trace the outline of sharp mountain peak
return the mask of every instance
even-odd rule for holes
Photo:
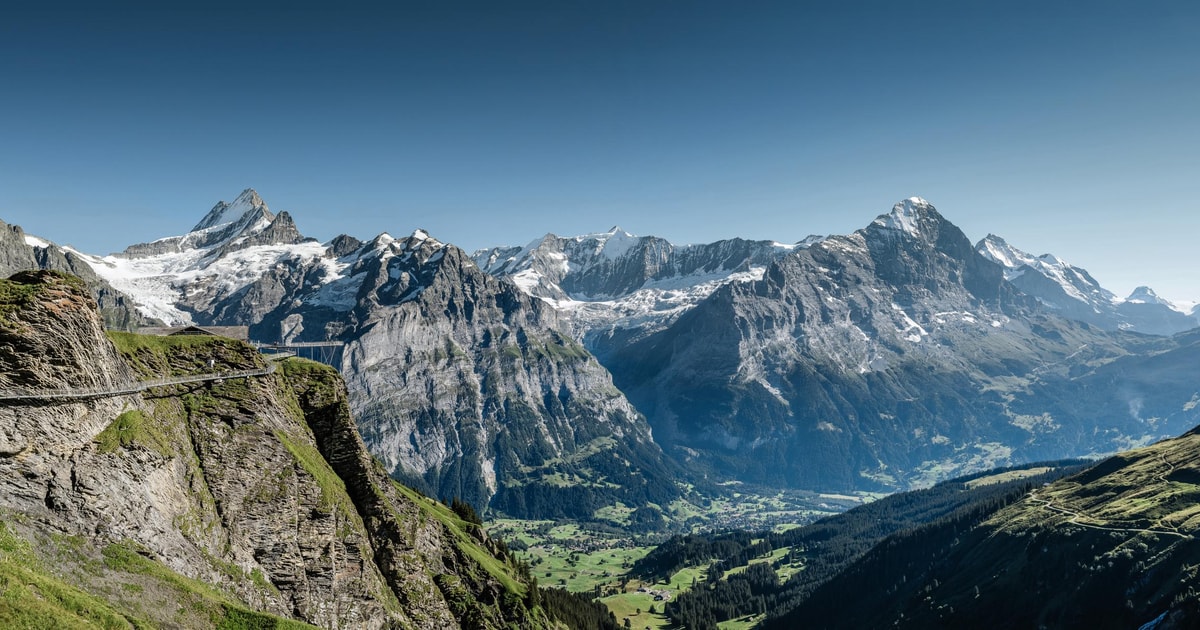
[[[195,232],[238,221],[247,214],[254,211],[261,211],[271,218],[269,209],[263,200],[253,188],[247,188],[240,193],[231,204],[220,200],[190,232]]]

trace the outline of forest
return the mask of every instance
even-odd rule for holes
[[[1083,469],[1088,463],[1076,459],[1017,467],[954,479],[927,489],[893,495],[803,527],[783,532],[727,532],[718,534],[674,536],[632,566],[631,574],[646,580],[665,579],[684,567],[707,564],[706,579],[668,604],[664,611],[674,622],[695,630],[714,630],[719,622],[765,613],[768,627],[789,627],[776,621],[787,612],[796,608],[817,589],[880,543],[919,527],[966,528],[1025,495],[1030,490]],[[801,562],[805,568],[781,584],[772,565],[761,561],[726,577],[726,572],[785,548],[789,551],[774,561],[774,565]],[[1005,481],[977,485],[970,482],[985,475],[1023,470],[1032,472],[1041,467],[1050,470]]]

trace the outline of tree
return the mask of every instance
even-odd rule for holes
[[[457,497],[453,497],[451,504],[451,509],[463,520],[476,525],[482,525],[482,520],[475,509],[470,503],[461,500]]]

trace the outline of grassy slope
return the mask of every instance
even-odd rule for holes
[[[8,522],[0,521],[0,626],[7,629],[84,628],[122,629],[127,628],[154,628],[166,626],[209,627],[231,630],[245,628],[298,630],[312,626],[253,611],[211,586],[182,576],[146,556],[133,543],[111,544],[99,549],[83,538],[61,536],[39,537],[36,545],[15,531],[22,519],[8,516]]]
[[[1194,588],[1200,577],[1200,543],[1194,535],[1200,528],[1200,436],[1195,429],[1184,436],[1113,457],[1081,473],[1038,489],[971,529],[926,528],[889,549],[876,549],[794,612],[792,620],[804,619],[815,627],[990,627],[1003,628],[1050,627],[1136,628],[1164,614],[1174,617],[1173,627],[1193,627],[1200,618],[1200,599]],[[861,593],[852,609],[843,605],[847,593]]]

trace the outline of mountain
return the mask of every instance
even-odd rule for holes
[[[1200,324],[1195,317],[1180,311],[1171,303],[1160,298],[1148,287],[1139,287],[1127,298],[1121,299],[1103,287],[1085,270],[1073,266],[1050,254],[1035,257],[1010,245],[1000,237],[990,234],[975,245],[980,254],[1004,267],[1006,279],[1024,293],[1034,297],[1047,307],[1066,317],[1095,325],[1108,330],[1127,330],[1157,335],[1170,335],[1193,328]]]
[[[1004,278],[1005,268],[982,256],[959,230],[926,201],[912,197],[850,236],[834,236],[771,262],[760,280],[724,284],[666,327],[603,356],[616,384],[648,418],[663,449],[719,476],[779,486],[831,488],[898,489],[992,466],[1094,452],[1111,452],[1171,435],[1200,420],[1195,411],[1179,411],[1195,392],[1186,386],[1155,390],[1172,414],[1148,421],[1123,405],[1087,415],[1071,408],[1088,375],[1121,357],[1171,346],[1172,341],[1103,330],[1059,316]],[[1131,375],[1108,373],[1114,380],[1102,399],[1111,400]]]
[[[273,214],[251,189],[231,203],[218,203],[188,232],[103,257],[70,252],[138,304],[142,313],[170,321],[249,326],[254,340],[296,342],[334,340],[345,344],[334,361],[348,381],[352,407],[368,445],[394,475],[433,494],[524,516],[587,518],[603,505],[664,506],[679,496],[688,472],[780,487],[880,490],[920,487],[964,472],[1010,463],[1121,450],[1173,435],[1197,422],[1188,336],[1156,337],[1072,318],[1044,292],[1017,283],[1039,276],[1066,296],[1071,290],[1099,304],[1113,299],[1089,275],[1049,256],[1036,260],[992,237],[977,248],[927,201],[911,197],[852,235],[808,238],[794,245],[735,239],[704,245],[676,246],[656,237],[635,237],[620,229],[577,237],[546,236],[525,247],[489,249],[470,256],[418,229],[402,239],[383,234],[365,241],[344,234],[324,244],[302,237],[288,213]],[[1179,377],[1151,384],[1123,366],[1168,358]],[[1152,306],[1147,293],[1113,307]]]
[[[819,242],[820,237],[811,237],[795,245],[734,239],[707,244],[676,246],[661,238],[634,236],[616,226],[606,232],[573,237],[561,237],[549,234],[523,248],[504,247],[478,251],[472,256],[478,267],[493,275],[510,279],[530,295],[551,303],[562,315],[573,335],[598,355],[665,327],[681,314],[697,304],[723,284],[760,279],[766,265],[793,250]]]
[[[101,276],[136,300],[143,312],[174,322],[216,325],[249,325],[252,339],[267,342],[341,341],[345,344],[336,361],[349,386],[351,406],[366,442],[394,476],[434,494],[523,516],[589,518],[596,509],[620,501],[627,505],[666,504],[678,496],[677,471],[654,442],[645,419],[613,385],[609,374],[581,345],[562,333],[558,313],[510,283],[482,273],[464,252],[419,230],[400,240],[385,233],[365,242],[343,234],[325,245],[301,236],[287,212],[273,215],[254,190],[246,190],[232,203],[218,202],[189,233],[127,248],[123,253],[104,257],[80,255]]]
[[[931,524],[884,542],[820,589],[773,627],[851,628],[872,627],[950,628],[975,627],[1004,628],[1057,627],[1175,629],[1200,625],[1200,601],[1194,587],[1200,562],[1200,544],[1194,535],[1200,525],[1200,430],[1195,429],[1180,437],[1115,456],[1082,473],[1034,490],[1021,500],[993,512]],[[856,605],[845,606],[850,596]]]
[[[341,379],[328,367],[294,358],[270,367],[251,345],[207,336],[156,337],[106,332],[83,282],[53,271],[20,272],[0,282],[0,578],[5,594],[0,620],[5,627],[332,627],[546,628],[556,626],[540,606],[534,579],[476,524],[389,479],[357,435]],[[181,382],[131,388],[130,383],[166,376]]]
[[[135,300],[141,313],[172,324],[213,323],[213,316],[242,325],[259,323],[265,312],[302,287],[306,278],[294,275],[325,255],[326,246],[300,235],[288,213],[273,214],[253,189],[246,189],[232,203],[218,202],[188,234],[130,246],[122,253],[105,256],[90,255],[71,250],[114,287]],[[279,335],[277,327],[269,337],[257,337],[273,341]]]
[[[645,419],[613,385],[610,375],[582,346],[560,332],[555,310],[512,285],[481,272],[461,250],[418,233],[404,240],[365,246],[379,256],[360,253],[358,274],[352,277],[361,296],[350,315],[356,326],[348,331],[344,370],[352,391],[365,392],[354,401],[364,435],[372,450],[401,478],[417,477],[442,496],[459,496],[523,516],[590,518],[594,510],[619,500],[627,505],[665,504],[677,497],[676,473],[653,440]]]

